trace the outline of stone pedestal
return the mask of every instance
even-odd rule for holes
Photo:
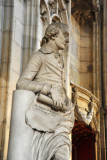
[[[25,90],[15,90],[13,94],[13,98],[12,115],[11,124],[10,135],[9,148],[8,152],[8,156],[7,160],[29,160],[30,158],[31,152],[31,148],[32,140],[34,132],[31,127],[26,124],[25,119],[25,114],[28,108],[35,96],[35,94],[33,92]]]

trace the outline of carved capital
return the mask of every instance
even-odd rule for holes
[[[84,0],[72,0],[71,7],[71,12],[72,14],[75,18],[78,23],[83,25],[86,24],[88,25],[95,21],[96,21],[96,13],[100,11],[99,10],[96,4],[93,4],[92,0],[86,0],[88,1]]]

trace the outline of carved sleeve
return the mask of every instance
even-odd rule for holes
[[[34,53],[31,57],[24,71],[19,79],[17,83],[16,88],[19,89],[27,90],[35,92],[35,93],[40,92],[44,85],[44,84],[33,81],[37,74],[42,64],[42,56],[41,58],[40,53],[36,52],[38,53]]]

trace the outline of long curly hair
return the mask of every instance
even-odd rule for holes
[[[66,27],[67,27],[67,25],[62,23],[58,23],[54,22],[55,23],[50,24],[46,29],[44,37],[43,37],[41,42],[41,46],[46,43],[50,41],[49,40],[53,38],[53,37],[57,37],[59,33],[60,29],[62,29]]]

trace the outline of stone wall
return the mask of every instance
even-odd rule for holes
[[[71,18],[72,25],[71,26],[71,38],[70,36],[71,41],[70,46],[71,44],[71,54],[70,69],[71,67],[70,76],[71,81],[93,92],[93,29],[92,24],[89,28],[89,26],[83,26],[79,25],[77,21],[75,20],[73,16]]]
[[[42,33],[43,28],[42,21],[40,17],[40,1],[34,1],[36,0],[28,1],[28,0],[24,2],[24,24],[23,39],[23,43],[22,60],[22,70],[24,69],[29,59],[29,58],[34,51],[40,48],[40,40],[41,42],[43,31]]]
[[[105,113],[104,114],[104,119],[105,125],[104,123],[105,129],[105,133],[106,143],[106,147],[105,145],[101,145],[103,146],[103,151],[104,155],[103,153],[102,158],[104,157],[105,159],[105,156],[107,160],[107,15],[106,17],[107,13],[107,1],[105,0],[103,2],[103,12],[104,10],[103,15],[103,29],[102,27],[103,31],[103,38],[102,42],[103,46],[102,59],[102,74],[103,72],[102,76],[103,80],[102,83],[103,87],[102,85],[103,89],[102,87],[103,101],[103,105]],[[104,141],[101,142],[104,143]]]
[[[87,89],[91,91],[92,93],[93,91],[93,27],[91,26],[81,26],[80,33],[80,53],[79,51],[80,55],[80,66],[79,70],[80,74],[80,86],[82,86]]]
[[[76,21],[72,15],[71,18],[71,26],[70,30],[71,34],[70,40],[72,41],[70,43],[71,47],[71,51],[70,55],[71,53],[70,62],[70,79],[73,83],[80,84],[80,80],[79,71],[80,63],[79,59],[80,55],[80,26]]]
[[[6,105],[6,121],[5,128],[4,147],[2,152],[3,154],[3,159],[6,159],[8,146],[9,135],[10,127],[11,114],[12,100],[12,96],[13,92],[16,88],[16,83],[19,77],[22,65],[21,64],[23,45],[23,38],[24,20],[24,4],[23,0],[19,0],[21,1],[13,1],[13,10],[11,26],[12,30],[11,47],[11,49],[9,53],[9,58],[8,75],[7,73],[8,77],[7,94],[6,100],[7,98]],[[7,22],[7,17],[6,20]]]

